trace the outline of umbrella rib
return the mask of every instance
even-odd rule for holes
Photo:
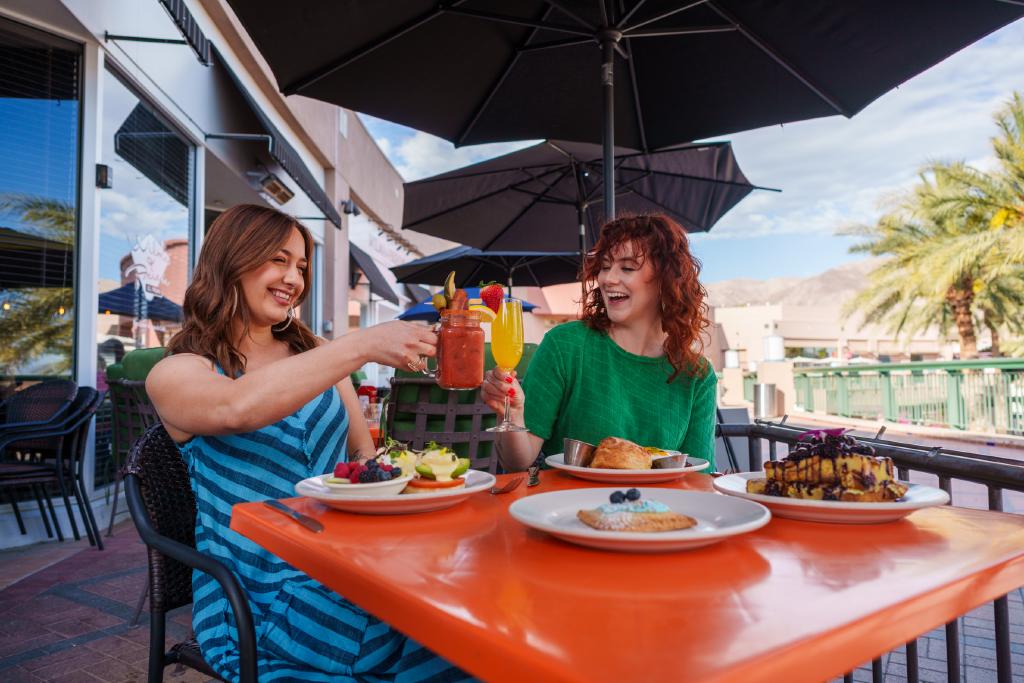
[[[549,5],[557,9],[574,20],[582,26],[591,31],[596,31],[597,27],[588,22],[573,11],[564,6],[562,2],[555,0],[543,0]]]
[[[647,0],[638,0],[632,9],[631,9],[619,20],[619,26],[627,24],[634,14],[645,4]]]
[[[710,25],[708,26],[655,29],[635,31],[628,34],[628,38],[668,37],[672,36],[697,35],[714,33],[735,32],[739,30],[736,26],[730,25]]]
[[[488,249],[509,230],[521,217],[538,203],[540,197],[538,196],[525,207],[492,238],[483,246],[484,250]],[[548,188],[545,192],[549,191],[568,174],[570,168],[566,167],[560,175]]]
[[[711,0],[707,0],[707,5],[722,18],[734,25],[743,36],[765,54],[799,81],[838,113],[849,118],[855,113],[839,103],[837,99],[825,91],[823,87],[818,85],[764,40]]]
[[[681,221],[690,225],[697,226],[698,222],[689,217],[682,214],[677,211],[666,206],[660,202],[633,188],[630,190],[640,197],[650,202],[661,209],[681,219]],[[701,230],[697,230],[707,232],[707,230]]]
[[[511,190],[517,190],[518,186],[526,183],[535,181],[542,182],[538,176],[528,174],[530,178],[522,181],[501,187],[491,192],[484,194],[451,207],[446,208],[410,223],[403,224],[403,229],[408,229],[420,224],[434,219],[447,213],[453,212],[502,193]],[[553,184],[557,184],[565,174],[563,170],[562,176],[555,180]]]
[[[592,36],[592,32],[586,31],[580,28],[561,24],[548,22],[543,20],[539,21],[525,18],[454,7],[442,6],[440,11],[447,13],[501,23],[506,23],[523,26],[582,36]]]
[[[648,147],[643,114],[636,74],[635,61],[629,39],[624,39],[625,48],[629,57],[626,61],[628,66],[634,105],[641,145],[643,151],[647,151]]]
[[[528,53],[545,50],[565,47],[569,47],[587,44],[595,42],[592,36],[589,38],[567,39],[565,40],[542,43],[520,48],[517,52],[522,53]]]
[[[620,22],[620,29],[624,35],[642,27],[648,25],[706,3],[710,0],[697,0],[681,7],[678,7],[666,12],[638,23],[629,27],[622,26],[625,22]]]
[[[295,94],[337,71],[384,46],[443,14],[445,7],[439,6],[432,10],[417,17],[404,24],[382,38],[356,50],[348,53],[338,59],[295,80],[283,86],[280,90],[286,95]],[[469,0],[454,0],[453,5],[460,4]]]
[[[482,115],[517,63],[525,48],[538,32],[538,28],[534,27],[514,52],[512,57],[506,65],[502,73],[488,90],[487,94],[477,107],[468,123],[463,128],[456,142],[460,146],[475,126]],[[540,16],[541,21],[547,20],[552,8],[549,4]]]
[[[775,192],[782,192],[781,189],[754,185],[748,182],[745,183],[741,182],[722,179],[710,178],[653,169],[640,169],[629,167],[619,167],[623,170],[632,171],[642,171],[654,174],[683,179],[705,182],[715,184],[728,185]]]

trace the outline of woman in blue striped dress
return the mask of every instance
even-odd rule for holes
[[[305,228],[286,215],[265,207],[241,205],[224,212],[210,227],[184,301],[184,328],[169,342],[170,355],[153,368],[146,385],[169,434],[178,443],[189,467],[197,504],[196,540],[199,551],[220,559],[236,573],[248,595],[255,620],[260,681],[446,681],[467,679],[463,672],[229,528],[231,508],[235,503],[291,496],[298,480],[331,471],[338,460],[371,458],[375,451],[349,375],[369,361],[405,368],[435,353],[436,337],[429,328],[410,323],[394,322],[358,330],[330,342],[318,338],[293,315],[311,284],[308,267],[313,241]],[[237,632],[228,603],[217,582],[198,571],[193,574],[193,626],[204,657],[225,680],[235,681],[239,675]]]

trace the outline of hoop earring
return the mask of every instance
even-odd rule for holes
[[[294,307],[289,307],[288,312],[287,319],[283,326],[279,328],[270,328],[275,332],[282,332],[288,328],[294,318]]]

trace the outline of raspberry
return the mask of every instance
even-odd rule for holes
[[[334,472],[334,477],[339,478],[348,478],[349,474],[349,464],[346,462],[341,462],[335,465]]]

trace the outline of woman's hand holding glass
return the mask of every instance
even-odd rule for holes
[[[416,323],[400,321],[392,321],[359,330],[367,362],[374,362],[400,369],[418,369],[423,366],[425,358],[435,357],[438,338],[432,327]]]
[[[510,373],[496,366],[488,372],[481,387],[481,399],[499,416],[503,416],[505,409],[505,401],[509,401],[509,409],[515,419],[522,420],[525,403],[525,395],[514,370]]]

